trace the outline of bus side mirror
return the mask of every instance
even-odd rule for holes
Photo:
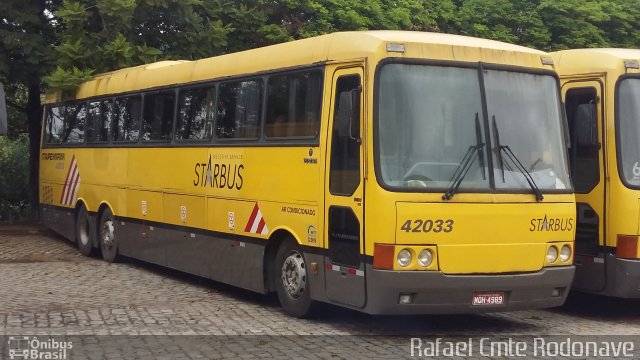
[[[598,137],[596,109],[596,105],[591,103],[577,105],[575,116],[576,142],[578,146],[585,147],[597,147],[598,143]]]
[[[7,131],[7,114],[6,109],[5,94],[3,85],[0,82],[0,135],[6,135]]]

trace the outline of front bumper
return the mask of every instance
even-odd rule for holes
[[[532,273],[509,274],[447,275],[440,272],[422,271],[400,271],[374,270],[371,265],[367,265],[367,301],[364,311],[373,314],[439,314],[493,312],[553,307],[562,305],[566,298],[573,279],[575,270],[574,266],[544,268],[540,271]],[[506,297],[504,305],[472,305],[473,292],[504,292]],[[413,302],[409,304],[399,304],[399,294],[413,294]],[[554,297],[554,290],[558,291]]]

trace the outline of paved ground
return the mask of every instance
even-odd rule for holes
[[[274,296],[262,296],[218,283],[135,261],[122,264],[108,264],[100,260],[81,256],[72,244],[49,232],[31,226],[11,227],[0,227],[0,335],[36,335],[40,339],[72,339],[75,345],[66,358],[116,359],[121,358],[253,358],[257,355],[264,358],[298,357],[303,358],[404,358],[410,356],[410,337],[418,337],[427,341],[440,337],[465,341],[470,336],[493,336],[504,340],[515,335],[530,344],[537,335],[563,335],[558,339],[566,339],[567,335],[630,335],[622,338],[636,341],[635,356],[640,358],[640,301],[617,300],[593,296],[572,296],[564,307],[556,309],[481,315],[431,316],[371,316],[331,306],[323,306],[318,318],[310,320],[293,319],[282,313]],[[1,349],[0,358],[8,356],[8,349]],[[102,336],[98,335],[130,335],[126,336]]]

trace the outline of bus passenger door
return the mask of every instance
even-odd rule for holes
[[[333,73],[332,84],[332,98],[327,140],[327,152],[325,170],[325,244],[329,245],[325,260],[325,282],[327,298],[332,301],[361,308],[365,305],[365,275],[363,231],[363,153],[361,137],[362,131],[362,87],[363,71],[360,66],[346,69],[338,69]]]
[[[576,194],[577,208],[577,216],[575,250],[575,264],[577,268],[573,288],[592,291],[602,290],[605,285],[605,241],[604,237],[605,211],[605,203],[604,146],[603,87],[601,80],[595,79],[591,81],[568,82],[564,84],[563,88],[570,138],[569,157],[572,177]]]

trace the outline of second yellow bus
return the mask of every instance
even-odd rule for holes
[[[572,175],[576,193],[578,216],[576,246],[576,276],[574,288],[582,291],[626,298],[640,298],[640,97],[640,50],[626,49],[577,49],[553,53],[562,82],[562,93],[565,101],[571,140],[569,151]]]

